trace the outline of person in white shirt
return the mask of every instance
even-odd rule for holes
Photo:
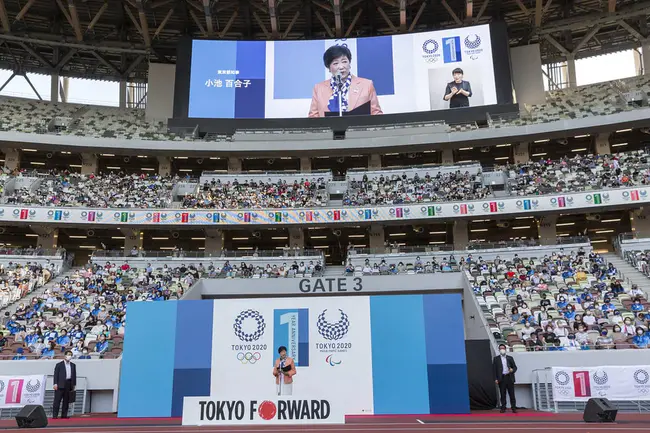
[[[591,311],[588,310],[583,317],[583,321],[586,325],[591,326],[596,323],[596,319]]]

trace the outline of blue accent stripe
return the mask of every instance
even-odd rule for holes
[[[184,397],[195,396],[199,397],[206,396],[210,396],[210,384],[211,368],[202,368],[200,369],[176,369],[173,374],[173,380],[174,384],[173,389],[172,408],[171,417],[181,417],[182,415]],[[211,301],[202,301],[211,304]]]
[[[177,310],[175,359],[174,365],[175,369],[185,369],[210,368],[212,356],[213,305],[212,301],[193,300],[179,302]]]
[[[464,336],[464,328],[461,295],[457,293],[450,294],[437,294],[423,295],[423,312],[425,324],[426,360],[428,373],[429,411],[433,414],[458,413],[469,413],[469,393]]]
[[[399,296],[374,296],[370,298],[372,355],[374,410],[374,414],[429,414],[429,395],[424,328],[423,305],[422,295],[401,295]]]
[[[381,36],[383,37],[362,38],[356,39],[358,60],[357,66],[358,76],[372,80],[378,96],[395,94],[395,89],[393,63],[393,49],[391,36]]]
[[[163,302],[129,302],[127,306],[129,319],[128,330],[125,334],[124,349],[122,360],[118,413],[118,417],[171,417],[171,411],[174,369],[174,354],[177,311],[178,302],[172,301]],[[152,332],[152,324],[156,325],[155,332]]]
[[[426,338],[427,364],[466,364],[464,328],[461,298],[461,294],[456,293],[448,294],[433,294],[423,295],[423,304],[424,320],[426,324],[425,336]],[[445,350],[439,349],[445,346]]]
[[[441,365],[428,365],[428,382],[431,414],[466,414],[470,412],[467,367],[463,364],[451,364]]]

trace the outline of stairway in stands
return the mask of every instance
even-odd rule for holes
[[[602,255],[608,263],[612,263],[619,273],[622,278],[628,285],[637,284],[639,288],[647,293],[650,292],[650,278],[643,274],[621,257],[615,253],[606,253]]]

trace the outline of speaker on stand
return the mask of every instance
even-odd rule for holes
[[[25,405],[19,412],[15,417],[17,424],[19,428],[43,428],[48,426],[48,420],[44,408],[40,405]]]
[[[608,399],[604,398],[590,398],[586,404],[583,416],[583,421],[590,423],[596,423],[615,422],[618,410],[612,405]]]

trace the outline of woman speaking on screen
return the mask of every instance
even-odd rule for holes
[[[296,367],[293,359],[287,356],[287,350],[285,346],[281,346],[277,349],[280,356],[275,362],[273,373],[276,379],[277,395],[292,395],[293,376],[296,374]]]
[[[375,115],[382,114],[377,95],[372,81],[355,76],[350,73],[352,56],[350,50],[345,46],[334,45],[327,49],[323,56],[324,64],[331,74],[331,79],[317,83],[314,87],[309,114],[309,118],[324,117],[326,112],[349,112],[367,103],[370,105],[369,114]],[[368,111],[359,114],[368,114]]]

